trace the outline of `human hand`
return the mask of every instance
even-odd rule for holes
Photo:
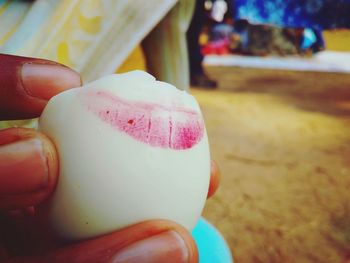
[[[58,175],[58,157],[53,144],[45,135],[31,129],[19,128],[11,128],[0,131],[0,262],[7,262],[153,262],[198,262],[198,256],[196,246],[189,233],[181,226],[173,222],[162,220],[154,220],[140,223],[101,237],[72,244],[63,244],[54,239],[37,211],[40,206],[50,195],[54,190]],[[0,120],[31,118],[38,117],[49,99],[61,91],[81,85],[80,75],[66,67],[50,61],[5,55],[0,55]],[[216,163],[212,163],[212,169],[211,180],[208,197],[214,193],[218,185],[219,175]]]

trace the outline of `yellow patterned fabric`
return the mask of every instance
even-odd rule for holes
[[[44,58],[57,61],[73,68],[82,74],[84,80],[92,80],[115,71],[147,34],[151,31],[176,3],[176,0],[148,0],[146,5],[142,0],[49,0],[26,1],[6,0],[0,0],[0,21],[1,25],[0,36],[0,52],[5,53]]]

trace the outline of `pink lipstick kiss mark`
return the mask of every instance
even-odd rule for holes
[[[155,147],[168,148],[179,150],[189,149],[198,143],[202,139],[204,132],[204,123],[202,117],[198,112],[187,109],[176,107],[170,107],[157,104],[134,101],[129,101],[113,95],[109,93],[100,91],[89,91],[80,94],[83,103],[87,108],[101,119],[109,124],[116,129],[127,134],[137,140]]]

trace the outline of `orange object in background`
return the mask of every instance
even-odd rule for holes
[[[350,30],[346,29],[339,29],[337,30],[329,30],[323,31],[323,34],[326,45],[326,49],[328,50],[341,51],[350,51]]]
[[[138,45],[129,55],[125,61],[123,63],[116,71],[116,73],[122,73],[133,70],[142,70],[146,71],[146,63],[144,55],[142,49],[140,45]]]

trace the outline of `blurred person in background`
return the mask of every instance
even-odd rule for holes
[[[208,21],[212,24],[214,23],[221,22],[228,10],[233,10],[228,3],[232,2],[228,0],[229,1],[218,0],[214,1],[196,0],[193,16],[189,28],[187,32],[187,45],[189,54],[190,74],[190,82],[192,86],[200,86],[204,88],[212,89],[217,87],[216,81],[210,79],[206,74],[203,68],[202,61],[203,63],[203,56],[199,42],[199,38],[204,26]]]

